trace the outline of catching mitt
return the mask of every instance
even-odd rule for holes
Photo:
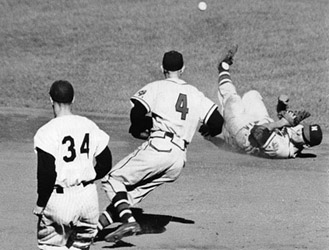
[[[311,116],[311,114],[307,111],[303,110],[297,111],[288,110],[286,111],[281,111],[278,116],[287,120],[290,126],[296,126],[302,121]]]

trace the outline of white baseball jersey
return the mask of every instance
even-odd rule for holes
[[[153,130],[158,131],[156,130],[171,132],[187,142],[191,142],[197,128],[200,122],[207,122],[210,116],[217,106],[214,102],[209,99],[195,87],[180,79],[172,78],[153,82],[148,84],[136,93],[131,99],[135,99],[139,101],[144,105],[148,112],[152,112],[153,118]]]
[[[281,129],[277,129],[273,131],[270,137],[267,141],[262,148],[265,154],[273,158],[295,158],[298,153],[306,146],[293,143],[292,139],[293,133],[297,133],[303,126],[299,125],[295,127],[285,127]]]
[[[81,182],[93,180],[96,176],[94,168],[94,158],[105,149],[109,141],[109,137],[104,131],[100,130],[96,124],[90,120],[84,117],[76,115],[67,115],[54,118],[38,130],[34,138],[34,149],[38,148],[52,155],[55,159],[55,170],[57,174],[55,185],[61,186],[64,191],[59,191],[55,188],[49,199],[38,224],[38,244],[40,249],[47,245],[60,247],[64,247],[69,236],[72,232],[72,225],[76,227],[76,236],[73,243],[74,249],[86,249],[91,243],[97,232],[97,226],[99,211],[97,188],[95,184],[85,185]],[[58,230],[60,228],[64,230]]]
[[[127,191],[125,187],[135,187],[128,191],[131,206],[137,203],[143,199],[153,190],[164,183],[175,181],[181,173],[186,161],[186,145],[183,141],[190,143],[200,122],[207,122],[213,111],[217,108],[216,104],[206,97],[196,88],[180,79],[169,78],[165,80],[156,81],[148,84],[137,92],[131,99],[139,101],[146,107],[147,111],[152,113],[153,121],[153,128],[149,140],[145,141],[140,147],[117,163],[110,172],[108,180],[103,181],[103,188],[111,201],[116,193],[122,191]],[[172,138],[165,135],[165,131],[174,134]]]
[[[37,132],[34,138],[34,148],[39,148],[55,157],[55,162],[57,177],[55,184],[64,187],[68,187],[78,185],[83,181],[88,181],[94,179],[96,175],[94,168],[94,157],[101,153],[109,143],[109,137],[104,131],[100,130],[94,122],[85,117],[74,115],[68,115],[66,116],[56,117],[40,128]]]
[[[249,141],[249,137],[251,130],[255,124],[259,125],[274,121],[270,118],[264,103],[262,97],[258,91],[252,90],[245,93],[242,97],[237,94],[235,86],[230,82],[228,82],[219,86],[218,91],[218,96],[222,112],[225,120],[222,134],[225,141],[233,146],[233,147],[244,150],[247,154],[259,154],[259,148],[253,147]]]

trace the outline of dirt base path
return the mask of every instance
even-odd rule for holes
[[[318,250],[329,249],[329,198],[328,193],[329,141],[326,133],[322,145],[306,152],[306,158],[283,160],[271,160],[254,157],[234,152],[225,146],[220,139],[207,141],[197,134],[188,149],[188,162],[180,177],[175,183],[167,184],[157,189],[146,198],[135,211],[145,230],[143,234],[127,238],[115,245],[102,241],[96,242],[90,249],[118,249],[122,250],[171,249],[187,250],[194,249],[231,250],[242,249],[254,250],[267,249],[279,250],[305,249]],[[36,227],[37,219],[32,213],[36,198],[36,160],[33,150],[32,138],[37,129],[52,116],[52,112],[40,110],[4,109],[0,110],[0,164],[2,172],[0,176],[0,210],[2,215],[0,219],[0,249],[36,249]],[[110,147],[113,153],[115,163],[138,146],[142,142],[131,137],[127,132],[129,124],[127,117],[119,117],[85,114],[96,121],[111,137]],[[108,203],[104,194],[100,189],[100,199],[101,209]]]

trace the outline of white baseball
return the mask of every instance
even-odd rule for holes
[[[206,2],[200,1],[202,2],[199,2],[198,6],[199,10],[203,11],[206,10],[207,6]]]

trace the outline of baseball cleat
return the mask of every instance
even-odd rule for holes
[[[223,59],[220,61],[220,65],[223,62],[225,62],[230,65],[234,64],[233,63],[233,58],[236,53],[238,49],[238,45],[233,45],[227,52]]]
[[[113,232],[112,232],[105,236],[105,241],[108,242],[117,242],[121,240],[124,237],[135,235],[140,232],[141,232],[141,228],[139,224],[136,222],[131,222],[129,223],[125,223],[120,226]]]

